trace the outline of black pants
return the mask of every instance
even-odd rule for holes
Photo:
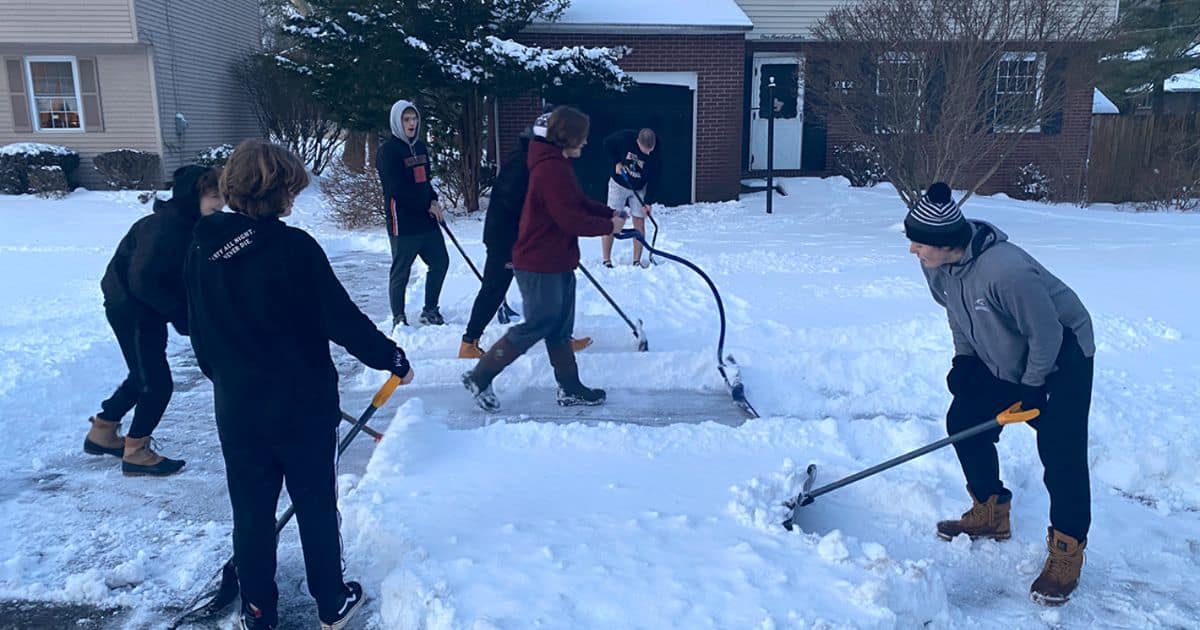
[[[573,272],[551,273],[525,272],[517,270],[515,276],[523,301],[523,321],[509,328],[505,336],[522,354],[539,341],[544,340],[547,348],[569,343],[573,330],[575,310],[575,276]]]
[[[511,251],[497,251],[489,248],[484,266],[482,284],[474,302],[464,339],[476,341],[480,339],[487,324],[496,313],[503,301],[514,276],[511,266]]]
[[[127,435],[133,439],[150,436],[159,423],[173,393],[173,382],[166,354],[167,322],[140,315],[136,307],[128,304],[105,305],[106,317],[117,339],[128,370],[128,375],[109,398],[102,402],[99,418],[110,421],[121,421],[128,412],[136,407],[131,425]]]
[[[332,619],[344,601],[343,570],[336,495],[336,430],[325,434],[304,438],[296,442],[273,444],[260,441],[252,443],[222,444],[234,524],[233,536],[236,565],[243,604],[252,604],[263,612],[266,621],[276,623],[278,593],[275,582],[277,540],[275,532],[276,509],[283,483],[287,484],[288,492],[296,511],[309,591],[316,601],[321,619]]]
[[[1050,497],[1050,521],[1052,527],[1079,540],[1086,539],[1090,526],[1090,485],[1087,454],[1088,428],[1094,361],[1084,356],[1073,334],[1066,330],[1056,365],[1058,369],[1047,378],[1049,398],[1039,417],[1028,423],[1036,430],[1039,456],[1044,467],[1044,482]],[[983,374],[980,381],[963,394],[954,398],[947,415],[947,432],[953,434],[987,420],[1020,399],[1020,386]],[[1000,480],[997,446],[1002,428],[997,428],[954,445],[970,490],[981,501],[994,494],[1009,498],[1011,493]]]
[[[394,236],[389,237],[392,256],[389,278],[389,296],[393,319],[405,314],[405,304],[406,290],[414,261],[419,257],[428,267],[424,300],[424,308],[428,310],[438,307],[441,290],[448,271],[449,259],[444,240],[439,230],[435,229],[421,234]]]

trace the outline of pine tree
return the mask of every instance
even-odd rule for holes
[[[290,11],[282,30],[295,46],[277,58],[277,62],[307,78],[320,102],[327,104],[332,116],[350,130],[378,132],[389,130],[388,114],[392,102],[403,97],[419,104],[431,128],[449,129],[461,171],[456,176],[465,208],[476,211],[484,184],[485,118],[495,98],[566,85],[579,89],[625,89],[630,83],[617,64],[625,49],[572,47],[551,49],[522,45],[513,39],[530,23],[558,19],[569,0],[312,0],[301,4],[307,11]]]
[[[1107,96],[1114,99],[1123,112],[1129,111],[1148,98],[1154,113],[1161,114],[1163,110],[1165,82],[1174,75],[1200,68],[1200,0],[1121,0],[1117,35],[1109,52],[1101,61],[1100,86]]]

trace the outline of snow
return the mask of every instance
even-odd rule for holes
[[[1119,110],[1113,102],[1097,88],[1094,88],[1092,113],[1095,115],[1101,115],[1120,114]]]
[[[34,142],[23,142],[10,144],[0,147],[0,155],[10,156],[15,155],[35,155],[39,153],[51,153],[57,155],[72,155],[74,151],[65,147],[50,144]]]
[[[1200,589],[1191,578],[1200,563],[1200,480],[1196,473],[1200,309],[1189,287],[1200,272],[1200,215],[1018,202],[1002,196],[972,198],[963,209],[968,216],[993,221],[1077,291],[1093,315],[1099,349],[1090,433],[1094,522],[1080,590],[1067,606],[1051,611],[1029,602],[1026,589],[1041,567],[1048,505],[1032,430],[1012,426],[1000,442],[1002,471],[1014,497],[1012,541],[942,542],[932,535],[935,520],[960,513],[968,504],[958,464],[948,448],[824,496],[802,510],[795,533],[782,529],[783,501],[796,492],[806,464],[817,463],[820,485],[943,437],[951,337],[901,233],[902,203],[887,185],[855,190],[837,179],[780,179],[791,196],[775,198],[775,215],[766,216],[761,192],[736,201],[657,210],[660,247],[695,261],[715,278],[729,313],[728,347],[742,366],[748,394],[764,418],[745,421],[731,404],[714,365],[716,322],[711,295],[695,275],[675,264],[633,269],[627,242],[617,243],[612,271],[600,267],[599,242],[584,241],[584,262],[630,316],[644,320],[652,351],[636,354],[630,332],[597,292],[580,280],[576,331],[597,341],[578,356],[584,382],[609,390],[609,405],[577,416],[547,404],[554,384],[544,354],[537,347],[496,380],[505,411],[493,418],[471,409],[457,378],[471,363],[453,358],[478,283],[455,251],[441,304],[450,326],[401,328],[393,333],[413,361],[418,380],[398,392],[372,423],[388,435],[379,444],[359,440],[343,459],[339,480],[348,576],[362,580],[370,598],[363,614],[366,628],[721,628],[1194,627],[1200,615]],[[165,453],[189,460],[184,473],[169,480],[125,479],[111,458],[95,459],[78,452],[88,417],[121,376],[121,356],[102,315],[98,278],[128,224],[149,211],[130,193],[76,192],[61,200],[0,196],[0,421],[13,455],[0,462],[0,599],[128,608],[111,627],[152,627],[155,610],[187,601],[228,555],[230,523],[209,385],[199,376],[186,341],[171,335],[169,351],[178,386],[157,436]],[[387,321],[387,240],[381,231],[348,232],[332,227],[312,189],[303,193],[289,222],[306,228],[321,242],[350,291],[376,323]],[[287,627],[305,627],[316,613],[303,585],[303,568],[293,525],[281,540],[279,579]],[[359,368],[339,351],[344,408],[355,414],[386,376]],[[477,263],[482,263],[481,221],[459,218],[450,225]],[[423,269],[419,265],[407,302],[420,305]],[[503,332],[493,321],[484,338],[486,346]]]
[[[1196,69],[1174,75],[1164,81],[1164,92],[1187,92],[1200,91],[1200,69]]]
[[[753,27],[750,20],[734,0],[660,0],[656,2],[645,2],[641,0],[571,0],[570,4],[556,23],[575,25],[612,25],[701,26]]]

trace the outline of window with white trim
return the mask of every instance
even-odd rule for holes
[[[925,74],[924,58],[918,53],[906,52],[888,52],[879,58],[876,68],[876,96],[879,97],[876,113],[875,133],[919,132],[921,128],[920,115],[924,109],[923,97]]]
[[[84,131],[77,63],[75,57],[27,57],[25,61],[34,130],[45,132],[80,132]]]
[[[1041,122],[1037,115],[1042,103],[1042,84],[1045,72],[1045,54],[1034,52],[1005,52],[997,64],[993,118],[993,130],[1003,132],[1041,132]]]

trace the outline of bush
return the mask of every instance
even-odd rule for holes
[[[28,167],[27,172],[29,191],[40,197],[47,198],[56,198],[66,196],[72,189],[62,168],[56,165],[36,166]]]
[[[1054,199],[1055,193],[1052,177],[1042,172],[1042,169],[1035,164],[1030,163],[1019,168],[1016,181],[1016,187],[1019,192],[1018,197],[1022,199],[1049,202]]]
[[[873,148],[859,143],[837,146],[833,154],[835,170],[837,174],[846,177],[853,187],[872,187],[885,179],[886,174],[877,151]]]
[[[36,191],[31,182],[32,170],[38,167],[58,167],[61,172],[52,179],[60,178],[67,183],[64,186],[68,192],[77,184],[74,176],[80,162],[78,153],[65,147],[40,143],[18,143],[0,147],[0,193],[11,194],[23,194]],[[45,183],[45,176],[39,176],[39,183]]]
[[[96,156],[93,161],[94,168],[103,176],[110,187],[120,190],[142,189],[147,187],[156,188],[162,175],[161,163],[158,154],[130,149],[118,149],[118,150],[102,153]]]
[[[338,225],[349,229],[385,225],[384,214],[384,196],[378,176],[374,169],[368,168],[361,172],[356,172],[346,167],[339,161],[333,161],[320,181],[322,192]]]
[[[224,167],[235,147],[230,144],[224,144],[210,147],[198,153],[195,159],[195,163],[201,166],[212,167]]]

